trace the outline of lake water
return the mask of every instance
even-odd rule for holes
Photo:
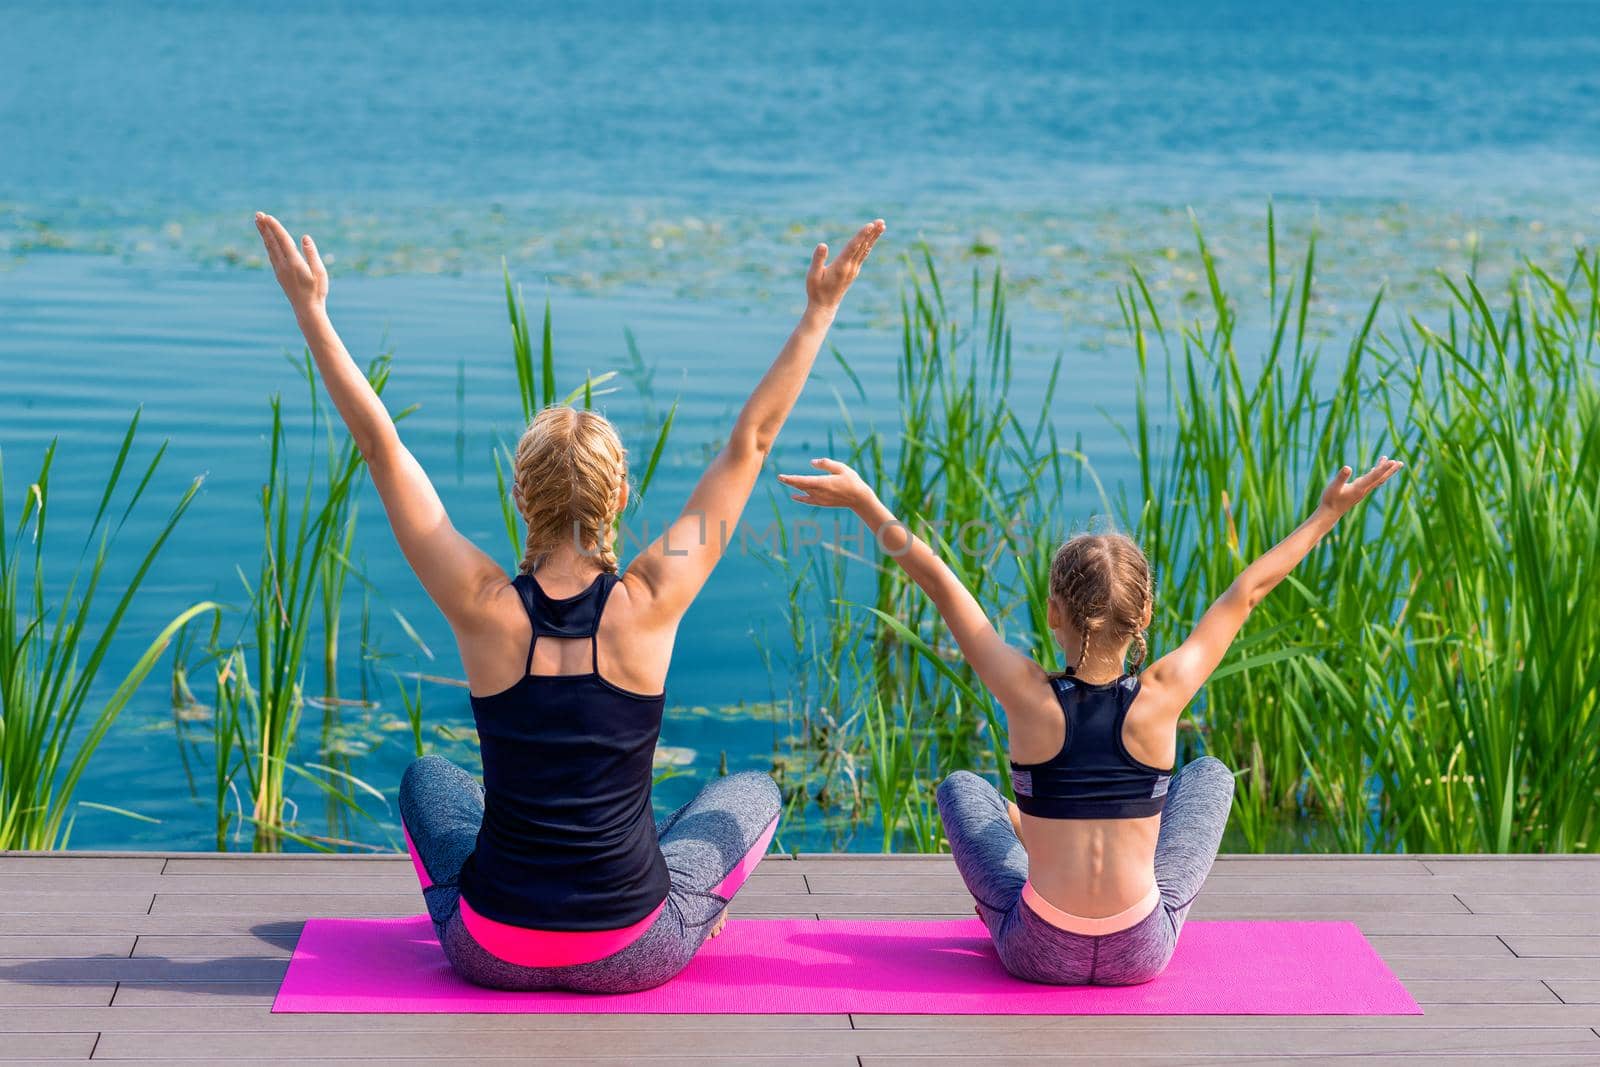
[[[503,260],[536,304],[551,299],[563,382],[627,365],[626,329],[655,373],[647,398],[628,383],[603,404],[644,451],[649,412],[679,400],[678,429],[641,519],[668,518],[799,311],[808,248],[881,214],[891,229],[832,337],[862,377],[867,415],[891,416],[902,256],[924,241],[948,277],[1004,261],[1018,319],[1020,389],[1038,385],[1060,351],[1073,385],[1055,420],[1063,440],[1081,435],[1109,485],[1130,471],[1125,447],[1105,427],[1132,404],[1115,300],[1130,260],[1149,272],[1159,301],[1189,312],[1203,284],[1192,249],[1191,208],[1247,312],[1265,287],[1265,212],[1270,197],[1289,251],[1319,230],[1319,310],[1333,335],[1385,284],[1393,309],[1437,309],[1436,269],[1502,278],[1525,255],[1553,265],[1600,233],[1600,6],[1584,3],[1265,4],[1062,4],[708,4],[686,14],[665,5],[276,4],[268,15],[217,3],[0,5],[0,439],[12,507],[49,439],[59,437],[55,530],[85,521],[126,419],[143,406],[143,449],[171,440],[150,504],[124,533],[133,547],[194,475],[206,485],[125,624],[118,666],[181,606],[203,597],[242,601],[235,567],[256,568],[268,394],[282,390],[303,421],[294,324],[258,254],[250,212],[264,208],[318,237],[334,271],[332,311],[353,353],[395,352],[390,406],[420,405],[404,430],[464,532],[509,557],[494,493],[493,445],[518,429],[500,273]],[[762,560],[732,557],[687,619],[673,667],[666,744],[695,753],[691,776],[664,783],[660,802],[673,803],[718,765],[766,767],[779,729],[730,709],[782,693],[781,665],[762,653],[782,641],[785,580]],[[84,809],[72,839],[77,846],[210,847],[213,818],[204,774],[192,792],[161,667],[104,744],[78,798],[136,810],[155,824]],[[367,491],[357,554],[373,592],[374,641],[396,670],[460,677],[449,635],[403,564]],[[783,467],[825,448],[846,378],[825,356],[780,446]],[[358,774],[390,792],[408,755],[392,687],[370,723],[345,737]],[[463,691],[431,684],[424,693],[431,725],[470,721]],[[396,840],[393,814],[371,803],[374,818],[349,832],[373,844]],[[409,618],[431,658],[406,636],[393,611]]]

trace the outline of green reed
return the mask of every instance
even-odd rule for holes
[[[0,849],[52,849],[67,845],[78,807],[94,807],[142,817],[107,805],[73,801],[75,790],[100,743],[172,640],[190,620],[217,607],[208,601],[191,605],[166,622],[107,693],[100,679],[112,646],[146,576],[197,493],[202,480],[195,479],[152,535],[130,574],[124,577],[116,540],[154,478],[165,451],[164,443],[144,465],[130,464],[139,418],[135,413],[103,482],[97,511],[84,529],[82,547],[63,588],[53,588],[50,545],[58,539],[49,521],[56,441],[47,446],[36,477],[26,488],[14,530],[6,524],[4,470],[0,466]],[[121,591],[105,618],[95,614],[96,598],[115,560]],[[137,481],[120,501],[127,475]]]
[[[1171,649],[1240,570],[1308,515],[1333,470],[1390,453],[1410,461],[1404,476],[1348,518],[1262,606],[1196,701],[1180,747],[1219,755],[1238,775],[1232,833],[1243,848],[1443,851],[1592,850],[1600,846],[1600,607],[1591,593],[1600,563],[1600,400],[1595,353],[1600,323],[1600,267],[1585,253],[1559,278],[1529,263],[1503,297],[1489,298],[1468,281],[1441,280],[1442,322],[1401,315],[1383,332],[1381,292],[1344,343],[1331,346],[1315,299],[1316,242],[1285,272],[1269,209],[1265,298],[1247,327],[1203,236],[1195,235],[1205,294],[1199,314],[1164,309],[1136,268],[1120,296],[1136,399],[1132,420],[1105,435],[1129,443],[1138,476],[1098,510],[1141,539],[1157,578],[1152,654]],[[1014,409],[1002,281],[974,282],[968,320],[949,315],[932,263],[924,259],[904,298],[895,425],[862,429],[843,401],[848,453],[898,515],[920,524],[1013,640],[1053,668],[1057,656],[1045,628],[1047,559],[1063,526],[1059,500],[1070,480],[1095,478],[1087,462],[1107,448],[1062,447],[1049,428],[1055,371],[1036,411]],[[796,650],[795,745],[816,740],[809,723],[825,707],[837,728],[814,773],[852,788],[851,824],[879,819],[882,847],[939,847],[928,797],[938,780],[959,765],[994,774],[1003,766],[1003,727],[926,601],[889,561],[825,545],[788,564],[807,577],[788,597]],[[1008,533],[980,551],[954,536],[968,522]],[[1036,536],[1012,536],[1019,516]]]
[[[297,762],[296,745],[304,707],[304,673],[315,613],[321,610],[325,651],[337,648],[337,625],[355,519],[353,498],[365,468],[353,441],[333,434],[308,355],[299,367],[308,386],[311,434],[305,475],[293,486],[282,398],[271,397],[268,471],[260,497],[263,549],[254,581],[239,572],[247,594],[246,620],[249,636],[244,657],[222,653],[217,678],[217,706],[232,727],[232,743],[243,757],[232,768],[219,761],[218,770],[231,785],[234,774],[242,774],[250,797],[248,821],[254,828],[253,849],[275,851],[287,839],[318,848],[326,845],[295,829],[299,813],[285,786],[291,775],[308,781],[335,806],[356,807],[352,789],[382,795],[337,766]],[[368,379],[380,393],[388,377],[389,359],[380,356],[367,368]],[[317,436],[327,440],[319,478]],[[219,835],[225,819],[219,807]]]
[[[1600,395],[1594,358],[1600,320],[1600,264],[1582,253],[1563,280],[1531,266],[1498,308],[1470,282],[1450,287],[1456,303],[1447,322],[1435,328],[1416,323],[1416,342],[1396,355],[1396,375],[1413,400],[1403,410],[1405,435],[1429,464],[1421,486],[1406,499],[1404,513],[1411,578],[1405,592],[1410,654],[1392,656],[1394,682],[1413,717],[1411,724],[1366,723],[1365,735],[1381,786],[1377,797],[1406,847],[1443,851],[1593,851],[1600,841],[1600,612],[1592,592],[1600,565]]]

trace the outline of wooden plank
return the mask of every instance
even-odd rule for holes
[[[230,1006],[255,1005],[266,1011],[275,999],[281,980],[274,978],[269,980],[207,981],[140,981],[124,980],[117,984],[112,1004],[117,1010],[147,1008],[163,1008],[163,1014],[176,1007],[204,1006],[203,1010],[213,1015]]]
[[[58,1006],[105,1006],[111,1003],[116,986],[114,981],[71,982],[32,980],[24,981],[8,979],[0,982],[0,1008],[25,1007],[41,1005]]]
[[[153,894],[136,892],[126,893],[114,890],[90,892],[12,892],[4,895],[3,908],[7,914],[112,914],[126,915],[143,914],[149,910]]]
[[[344,917],[415,915],[421,912],[416,892],[401,893],[301,894],[277,894],[267,895],[220,893],[196,894],[157,893],[150,911],[151,915],[250,915],[258,919],[277,919],[291,917],[335,916]]]
[[[178,910],[160,915],[55,914],[13,915],[0,913],[0,934],[38,933],[43,934],[188,933],[242,934],[259,933],[266,936],[297,938],[307,916],[270,917],[250,912],[210,915],[184,915]]]
[[[730,1030],[540,1030],[535,1041],[526,1032],[482,1029],[465,1040],[462,1032],[377,1030],[332,1031],[213,1031],[204,1033],[104,1032],[95,1051],[96,1059],[153,1058],[164,1056],[173,1061],[200,1059],[218,1061],[247,1056],[295,1057],[322,1056],[389,1060],[469,1054],[474,1060],[499,1059],[569,1062],[576,1058],[600,1056],[635,1062],[663,1057],[704,1057],[708,1050],[737,1061],[780,1055],[789,1060],[810,1056],[850,1056],[864,1035],[848,1029],[734,1031]]]
[[[1394,957],[1506,957],[1514,954],[1499,937],[1488,935],[1380,935],[1367,938],[1374,948],[1384,958]]]
[[[1354,873],[1234,874],[1214,870],[1201,893],[1326,895],[1335,894],[1401,894],[1421,892],[1507,894],[1511,893],[1588,894],[1600,892],[1600,873],[1579,878],[1552,880],[1548,874],[1471,875],[1467,877],[1380,873]],[[825,871],[805,875],[812,894],[857,894],[882,892],[887,886],[882,875],[855,873],[834,875]],[[929,871],[919,866],[893,880],[894,893],[941,893],[965,890],[963,882],[955,870]]]
[[[310,857],[297,854],[257,854],[245,855],[217,854],[213,855],[167,858],[162,873],[167,876],[232,874],[232,873],[287,877],[297,875],[353,877],[396,876],[402,875],[415,879],[415,874],[408,855],[399,855]]]
[[[1515,955],[1529,958],[1574,956],[1587,957],[1600,956],[1600,936],[1567,936],[1503,935],[1503,939]]]
[[[793,1056],[828,1054],[899,1054],[914,1050],[924,1057],[1040,1054],[1038,1032],[1021,1025],[1009,1031],[918,1031],[910,1043],[904,1031],[795,1029],[756,1031],[543,1031],[535,1043],[525,1033],[485,1030],[471,1036],[471,1055],[477,1058],[512,1058],[535,1061],[600,1055],[623,1058],[702,1055],[709,1048],[730,1059],[771,1055],[776,1047]],[[103,1033],[95,1053],[97,1059],[169,1056],[172,1060],[270,1056],[355,1056],[381,1058],[452,1055],[462,1052],[462,1036],[456,1033],[387,1031],[249,1032],[219,1030],[207,1033]],[[1413,1028],[1365,1025],[1294,1030],[1293,1044],[1297,1055],[1447,1053],[1600,1053],[1600,1037],[1587,1027],[1476,1029]],[[1220,1028],[1144,1031],[1135,1029],[1075,1030],[1070,1041],[1052,1043],[1049,1054],[1101,1058],[1183,1051],[1185,1055],[1283,1055],[1284,1033],[1270,1029]]]
[[[1434,915],[1363,915],[1353,919],[1367,935],[1405,933],[1428,934],[1491,934],[1498,935],[1521,934],[1566,936],[1571,935],[1600,935],[1600,912],[1593,916],[1551,916],[1516,914],[1475,915],[1463,913]]]
[[[1560,1000],[1570,1005],[1593,1005],[1600,1004],[1600,978],[1588,979],[1547,979],[1545,983]]]
[[[1581,873],[1589,875],[1600,874],[1600,855],[1583,854],[1530,855],[1428,857],[1422,864],[1434,874],[1503,876],[1514,874],[1542,877],[1566,877]]]
[[[953,868],[943,871],[924,871],[921,866],[911,867],[913,873],[907,873],[895,879],[891,885],[878,875],[814,873],[805,875],[804,880],[810,893],[817,895],[844,895],[867,896],[889,892],[918,895],[931,894],[939,895],[966,894],[967,890],[960,876]]]
[[[131,935],[111,934],[79,935],[31,934],[0,935],[0,958],[24,958],[102,956],[127,956],[132,952],[134,939]]]
[[[88,1060],[95,1047],[99,1035],[95,1033],[36,1032],[32,1033],[6,1033],[3,1038],[5,1063],[12,1064],[19,1060],[40,1060],[51,1061],[74,1060]]]
[[[1509,979],[1501,980],[1479,979],[1414,979],[1404,983],[1408,992],[1427,1009],[1448,1005],[1515,1005],[1561,1003],[1560,999],[1545,982],[1531,979]]]
[[[1515,893],[1511,894],[1463,893],[1458,897],[1468,910],[1476,914],[1501,914],[1586,915],[1595,913],[1596,908],[1594,896],[1590,894]]]
[[[1385,961],[1396,975],[1404,981],[1414,979],[1512,979],[1516,978],[1600,980],[1600,959],[1584,957],[1538,958],[1508,957],[1387,957]]]
[[[1600,889],[1600,872],[1574,877],[1552,877],[1551,873],[1476,873],[1468,875],[1442,874],[1423,877],[1378,872],[1326,874],[1311,873],[1290,875],[1236,874],[1214,870],[1203,891],[1319,894],[1334,893],[1398,893],[1425,892],[1502,894],[1513,893],[1535,893],[1546,894],[1589,893]]]
[[[1300,895],[1278,896],[1259,894],[1202,893],[1189,914],[1192,918],[1203,919],[1300,918],[1352,919],[1367,914],[1460,914],[1467,910],[1453,895],[1445,893],[1386,894],[1376,895],[1332,894],[1310,897]]]
[[[391,874],[373,874],[353,877],[327,874],[272,876],[224,873],[173,877],[144,874],[120,876],[53,874],[0,876],[0,898],[15,890],[82,892],[96,885],[115,886],[119,892],[186,894],[234,893],[238,894],[333,893],[410,893],[421,899],[420,889],[414,874],[408,870]]]
[[[0,852],[0,876],[28,875],[110,875],[159,874],[167,861],[160,855],[111,857],[62,853],[28,853]]]
[[[1253,856],[1219,856],[1213,867],[1215,874],[1276,876],[1291,875],[1345,875],[1380,874],[1386,876],[1404,876],[1426,877],[1431,873],[1424,863],[1414,858],[1385,855],[1337,855],[1315,856],[1294,854]]]
[[[323,873],[276,875],[219,873],[175,876],[149,875],[118,876],[113,880],[101,875],[48,874],[0,876],[0,900],[19,890],[39,891],[60,890],[79,892],[99,879],[105,879],[104,884],[114,884],[118,891],[154,894],[261,894],[265,895],[355,893],[377,894],[411,894],[419,911],[422,899],[415,875],[408,866],[402,871],[356,876]],[[806,894],[807,887],[801,875],[772,874],[749,879],[739,890],[739,898]]]

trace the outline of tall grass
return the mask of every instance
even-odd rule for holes
[[[1315,241],[1286,285],[1271,279],[1265,323],[1251,351],[1241,355],[1238,319],[1204,239],[1196,236],[1212,314],[1177,325],[1167,324],[1137,269],[1120,302],[1138,364],[1136,429],[1140,480],[1135,501],[1120,510],[1149,553],[1158,585],[1150,645],[1155,652],[1176,647],[1209,604],[1250,560],[1266,551],[1311,512],[1328,477],[1343,461],[1358,464],[1381,451],[1419,459],[1407,476],[1328,537],[1258,609],[1194,705],[1200,746],[1239,772],[1232,826],[1250,848],[1265,849],[1302,811],[1359,822],[1362,779],[1358,741],[1335,724],[1356,720],[1375,698],[1365,655],[1369,630],[1393,616],[1397,602],[1373,583],[1401,573],[1397,516],[1427,466],[1376,412],[1400,398],[1366,374],[1380,302],[1376,298],[1335,364],[1325,363],[1312,321]],[[1274,227],[1268,221],[1269,265],[1278,263]]]
[[[947,313],[933,264],[925,259],[904,300],[896,427],[860,431],[847,403],[843,423],[855,461],[902,518],[940,523],[942,552],[1015,642],[1054,667],[1056,651],[1044,633],[1045,577],[1055,531],[1088,518],[1062,514],[1063,489],[1083,478],[1100,511],[1142,540],[1158,578],[1152,652],[1171,649],[1238,572],[1309,513],[1332,470],[1388,452],[1411,461],[1405,476],[1336,530],[1259,609],[1195,703],[1182,749],[1219,755],[1239,776],[1231,832],[1243,848],[1444,851],[1593,850],[1600,846],[1600,608],[1592,592],[1600,572],[1600,400],[1595,352],[1600,315],[1600,268],[1582,251],[1562,276],[1528,264],[1502,296],[1482,294],[1471,280],[1440,279],[1447,307],[1433,321],[1416,314],[1383,331],[1381,291],[1343,342],[1330,346],[1315,295],[1316,243],[1286,271],[1268,213],[1268,280],[1249,327],[1203,237],[1196,238],[1207,301],[1201,314],[1173,315],[1135,268],[1119,299],[1134,364],[1135,412],[1105,437],[1129,442],[1136,479],[1106,495],[1086,462],[1110,450],[1063,447],[1050,432],[1054,371],[1034,413],[1013,408],[1002,281],[974,287],[964,329]],[[923,597],[874,551],[854,560],[835,543],[794,562],[808,577],[789,599],[803,680],[794,713],[799,744],[815,739],[810,720],[824,707],[835,730],[817,773],[855,788],[852,821],[878,824],[881,847],[939,847],[926,815],[931,787],[955,765],[996,773],[1005,752],[1002,726]],[[1035,536],[991,539],[989,552],[970,551],[948,532],[973,521],[998,530],[1021,514]]]
[[[345,771],[326,763],[298,761],[296,745],[305,703],[304,674],[314,615],[320,608],[324,626],[324,652],[337,648],[337,624],[355,519],[353,498],[365,466],[352,440],[326,432],[325,469],[319,478],[316,442],[329,419],[322,406],[308,356],[300,368],[309,388],[312,447],[300,485],[293,487],[282,398],[271,397],[268,471],[260,496],[263,548],[254,580],[239,572],[247,594],[245,655],[218,656],[217,706],[224,729],[231,729],[231,744],[218,746],[218,759],[235,748],[242,755],[235,767],[217,764],[225,784],[232,786],[235,774],[242,774],[250,800],[249,822],[254,829],[253,846],[256,851],[277,850],[285,839],[316,847],[326,844],[294,828],[299,814],[285,787],[291,776],[311,782],[337,809],[355,806],[352,789],[382,795]],[[389,360],[381,356],[368,367],[367,378],[380,393],[388,377]],[[218,800],[225,801],[228,790],[219,787]],[[219,832],[226,821],[219,807]],[[324,685],[337,685],[330,674]]]
[[[1425,493],[1412,494],[1403,508],[1411,575],[1405,594],[1411,654],[1390,658],[1413,713],[1411,724],[1392,724],[1380,715],[1347,724],[1362,733],[1379,782],[1376,796],[1394,839],[1410,848],[1434,851],[1594,851],[1600,846],[1600,603],[1593,594],[1600,571],[1600,391],[1594,359],[1600,321],[1600,263],[1581,254],[1563,280],[1531,267],[1497,310],[1470,282],[1452,288],[1457,310],[1439,330],[1417,324],[1418,344],[1397,356],[1395,374],[1414,401],[1406,406],[1405,437],[1429,464]]]
[[[59,539],[51,522],[51,482],[57,445],[48,445],[35,478],[26,488],[14,529],[7,523],[3,463],[0,467],[0,849],[48,849],[66,846],[79,807],[98,807],[135,815],[106,805],[74,801],[75,790],[98,746],[173,638],[189,620],[217,607],[207,601],[188,606],[163,625],[123,674],[107,688],[100,676],[128,611],[156,559],[199,490],[200,478],[189,486],[148,541],[126,578],[116,540],[156,474],[166,446],[162,445],[141,469],[130,464],[139,418],[133,416],[103,483],[97,510],[84,528],[81,550],[63,588],[55,588],[48,547]],[[114,564],[122,590],[105,617],[96,614],[96,598]],[[137,480],[122,501],[118,497],[129,474]]]

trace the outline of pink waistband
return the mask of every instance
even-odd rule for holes
[[[532,967],[558,967],[593,962],[615,954],[634,942],[656,921],[666,904],[665,900],[639,921],[619,929],[595,931],[547,931],[507,924],[480,914],[462,897],[459,902],[460,914],[466,930],[481,947],[498,958],[517,965]],[[730,900],[763,857],[775,833],[777,822],[775,818],[755,843],[711,892]],[[420,883],[425,890],[432,884],[408,832],[401,828]]]
[[[459,904],[463,924],[474,940],[489,953],[507,962],[526,967],[554,967],[593,962],[615,954],[630,945],[652,925],[665,907],[665,899],[643,918],[623,928],[597,931],[545,931],[506,924],[476,913],[463,896]]]
[[[1113,915],[1096,918],[1078,916],[1060,909],[1046,901],[1028,880],[1022,890],[1022,900],[1037,916],[1051,925],[1068,932],[1090,936],[1106,935],[1130,928],[1143,920],[1156,910],[1161,900],[1159,887],[1153,884],[1143,898],[1129,907]]]

